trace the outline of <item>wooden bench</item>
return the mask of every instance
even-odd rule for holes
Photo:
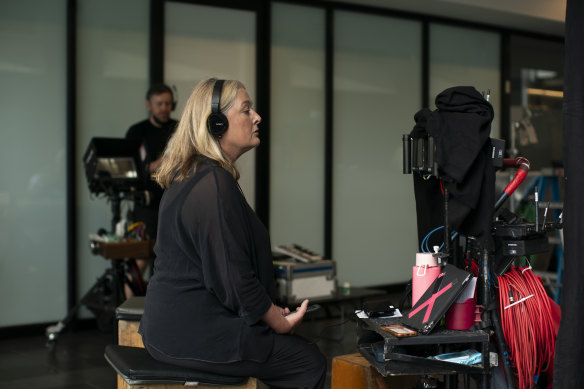
[[[178,389],[187,386],[195,386],[200,389],[262,389],[268,387],[254,377],[236,377],[219,375],[167,364],[157,361],[150,356],[144,347],[141,336],[137,333],[144,307],[144,297],[133,297],[128,299],[116,309],[116,317],[118,328],[118,345],[107,345],[104,357],[117,373],[117,389]]]

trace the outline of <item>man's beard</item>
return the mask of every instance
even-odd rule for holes
[[[153,119],[158,125],[163,126],[167,125],[170,119],[170,117],[165,121],[164,122],[159,120],[155,115],[152,115]]]

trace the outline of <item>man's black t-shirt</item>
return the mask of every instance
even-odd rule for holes
[[[148,118],[130,127],[126,134],[126,139],[134,139],[143,141],[146,147],[148,155],[148,162],[152,162],[158,159],[162,154],[168,141],[174,132],[177,124],[176,120],[171,119],[162,127],[157,127],[152,124]],[[134,215],[135,221],[143,221],[146,225],[148,233],[151,237],[155,237],[157,225],[157,217],[158,209],[163,190],[155,181],[149,178],[146,184],[146,188],[150,194],[150,199],[148,204],[135,203],[134,208]],[[148,166],[145,166],[147,176],[150,177],[148,170]]]
[[[146,144],[151,161],[158,159],[161,155],[170,137],[173,133],[176,127],[177,121],[172,119],[170,119],[164,127],[157,127],[152,124],[149,119],[137,123],[129,128],[126,134],[126,139],[132,139],[143,140]]]

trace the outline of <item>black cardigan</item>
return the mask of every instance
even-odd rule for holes
[[[193,175],[180,182],[176,182],[164,193],[159,212],[158,236],[155,248],[156,256],[154,273],[148,285],[145,307],[139,331],[147,348],[153,348],[172,358],[198,360],[218,363],[243,360],[266,361],[272,348],[274,332],[260,318],[269,309],[274,298],[274,273],[268,232],[247,203],[236,181],[227,171],[208,160],[203,160]]]

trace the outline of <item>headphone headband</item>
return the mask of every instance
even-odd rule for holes
[[[213,88],[212,98],[211,105],[211,112],[207,120],[207,126],[208,130],[213,136],[217,138],[221,138],[222,134],[227,130],[228,126],[228,121],[224,114],[220,110],[220,99],[223,87],[224,80],[216,80],[215,84]]]
[[[222,91],[224,80],[217,80],[215,83],[213,90],[211,107],[211,111],[212,113],[216,113],[220,112],[220,99]]]

